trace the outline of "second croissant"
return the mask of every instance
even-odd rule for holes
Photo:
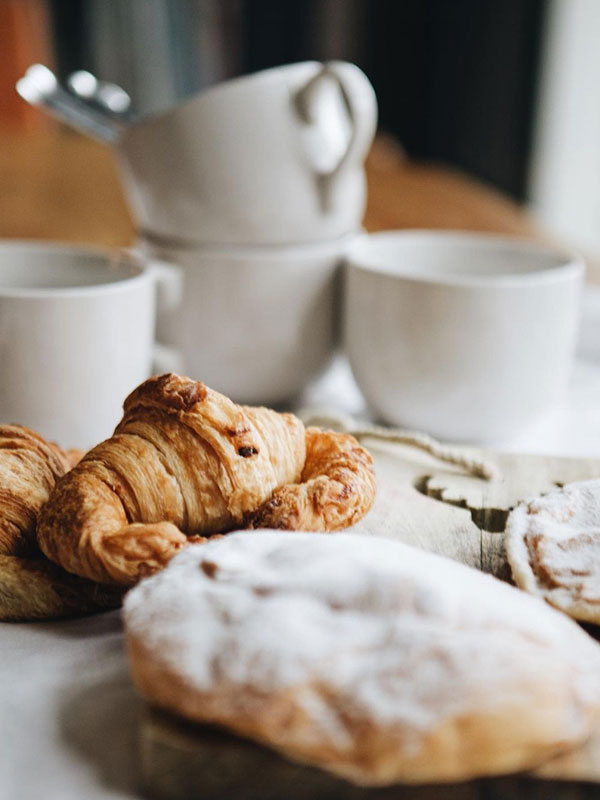
[[[375,496],[375,479],[371,455],[350,435],[307,428],[293,414],[283,414],[264,408],[240,406],[201,383],[171,373],[146,380],[124,402],[124,415],[113,436],[95,447],[57,485],[39,517],[37,535],[40,548],[50,558],[70,572],[99,582],[129,585],[164,566],[177,551],[190,542],[241,527],[267,527],[293,530],[334,531],[354,525],[371,507]]]

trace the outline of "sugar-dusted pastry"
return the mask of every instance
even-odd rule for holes
[[[117,605],[119,601],[118,594],[68,574],[43,558],[37,547],[35,536],[36,523],[40,509],[47,500],[58,479],[66,473],[82,455],[77,451],[64,451],[56,445],[46,441],[34,431],[19,425],[0,425],[0,620],[39,619],[83,613]]]
[[[520,504],[510,513],[506,528],[506,550],[513,577],[518,586],[543,598],[553,605],[576,619],[600,624],[600,480],[589,480],[569,484],[546,495]]]
[[[37,536],[42,552],[69,571],[93,580],[128,585],[164,566],[174,554],[191,541],[244,526],[264,523],[287,530],[303,525],[314,530],[337,530],[355,523],[371,506],[376,492],[372,460],[352,436],[305,429],[299,418],[267,409],[241,406],[198,382],[171,374],[152,378],[140,385],[124,402],[124,416],[112,437],[96,447],[57,485],[40,518]]]
[[[545,604],[496,579],[458,563],[388,540],[349,534],[332,537],[265,532],[238,533],[180,552],[165,570],[141,582],[125,598],[124,615],[132,676],[137,688],[153,703],[192,720],[224,726],[233,732],[272,747],[290,759],[327,769],[356,783],[368,785],[455,781],[528,769],[588,738],[600,714],[600,647],[572,621]]]

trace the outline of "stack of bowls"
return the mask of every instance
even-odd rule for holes
[[[366,201],[364,162],[376,128],[377,107],[372,85],[356,66],[343,62],[305,62],[271,69],[214,86],[173,110],[130,126],[115,145],[125,189],[139,226],[139,248],[147,259],[173,271],[173,286],[179,285],[179,307],[159,316],[158,339],[181,352],[180,368],[241,402],[274,404],[290,400],[327,365],[335,346],[337,323],[338,271],[349,244],[359,231]]]

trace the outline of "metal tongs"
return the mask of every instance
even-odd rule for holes
[[[125,90],[115,84],[100,81],[89,71],[78,71],[71,74],[67,81],[70,91],[62,87],[54,73],[47,67],[41,64],[34,64],[28,68],[25,74],[16,84],[16,88],[21,97],[31,104],[45,109],[51,116],[77,130],[104,143],[113,144],[119,140],[128,126],[135,118],[132,110],[130,97]]]

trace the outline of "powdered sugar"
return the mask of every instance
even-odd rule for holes
[[[577,618],[600,623],[600,480],[590,480],[570,484],[547,495],[521,504],[509,516],[506,533],[507,553],[516,582],[532,593],[541,595],[551,603]]]
[[[220,540],[186,548],[163,571],[141,583],[127,595],[124,612],[127,629],[151,655],[203,693],[224,682],[266,691],[298,687],[298,701],[323,729],[334,730],[330,704],[306,687],[325,687],[335,703],[366,718],[405,725],[409,741],[413,731],[424,730],[445,717],[503,703],[518,693],[526,706],[528,690],[550,674],[550,685],[566,686],[575,703],[598,702],[600,659],[598,646],[572,622],[534,598],[460,564],[391,541],[348,534],[332,535],[271,532],[233,533]],[[581,725],[576,712],[564,724]]]

